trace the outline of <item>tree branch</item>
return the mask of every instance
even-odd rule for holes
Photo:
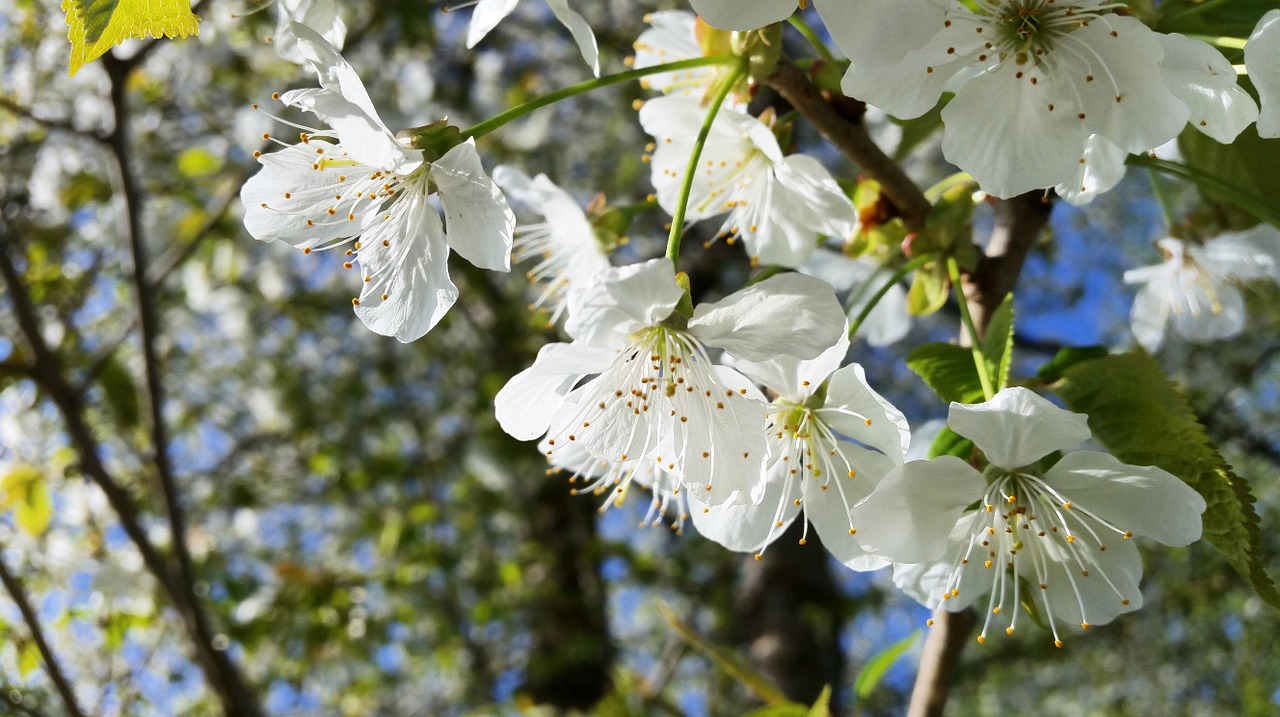
[[[224,652],[213,647],[214,631],[194,589],[196,576],[186,538],[186,522],[169,453],[169,439],[164,417],[164,383],[156,345],[160,322],[152,285],[148,280],[149,260],[142,221],[142,195],[129,165],[127,77],[137,63],[103,56],[103,64],[111,82],[110,96],[116,120],[109,141],[120,209],[122,234],[127,238],[133,265],[132,278],[139,308],[139,324],[153,446],[153,461],[160,493],[164,502],[172,541],[174,561],[173,588],[183,594],[177,604],[197,649],[197,655],[212,689],[217,693],[228,716],[251,717],[262,713],[236,667]]]
[[[46,672],[65,704],[68,714],[72,717],[84,717],[71,686],[44,635],[43,629],[27,595],[21,580],[10,572],[4,561],[0,557],[0,580],[18,608],[25,622],[45,665]]]
[[[974,270],[962,277],[963,289],[978,332],[984,334],[992,314],[1015,285],[1027,255],[1047,223],[1051,208],[1042,192],[1031,192],[1006,200],[998,200],[995,206],[995,226],[985,252]],[[935,613],[922,655],[908,711],[908,717],[939,717],[944,713],[955,670],[968,637],[976,623],[976,616],[972,609],[954,613],[940,608]],[[962,330],[961,339],[967,336]]]
[[[61,131],[102,142],[107,141],[104,136],[91,130],[85,130],[75,127],[71,121],[40,117],[36,115],[34,111],[4,96],[0,96],[0,109],[3,109],[16,116],[30,120],[44,127]]]
[[[880,183],[882,192],[895,206],[909,229],[916,230],[922,228],[931,206],[921,191],[899,166],[876,145],[860,122],[852,120],[835,108],[832,104],[801,70],[783,58],[766,83],[803,115],[830,141],[857,165],[865,173]]]

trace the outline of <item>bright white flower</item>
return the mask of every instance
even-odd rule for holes
[[[568,0],[547,0],[547,5],[560,23],[570,30],[572,36],[583,58],[597,77],[600,73],[598,46],[592,30],[582,15],[569,7]],[[471,23],[469,27],[466,46],[470,49],[477,44],[504,19],[514,11],[520,0],[479,0],[475,4]]]
[[[696,492],[690,495],[693,523],[703,535],[731,549],[755,552],[758,558],[768,544],[780,536],[797,517],[813,526],[825,547],[842,563],[856,570],[876,569],[889,563],[881,557],[866,555],[857,541],[849,509],[867,496],[882,476],[902,462],[911,436],[903,414],[868,386],[862,367],[854,364],[839,368],[851,343],[842,335],[837,343],[817,358],[806,362],[782,356],[766,362],[736,361],[736,367],[777,395],[768,405],[765,428],[770,453],[765,465],[766,488],[763,501],[757,505],[703,506]]]
[[[759,361],[775,356],[815,357],[836,339],[844,317],[827,284],[798,274],[779,274],[712,304],[700,304],[686,324],[673,311],[683,295],[666,258],[615,269],[572,304],[566,329],[575,342],[545,345],[532,366],[511,379],[495,398],[497,417],[506,433],[526,441],[546,434],[551,455],[574,442],[602,461],[621,463],[650,456],[711,504],[757,502],[763,497],[762,466],[766,456],[764,434],[765,404],[748,397],[747,380],[732,370],[712,363],[707,352],[713,345],[740,359]]]
[[[1245,47],[1245,63],[1250,79],[1258,91],[1262,104],[1261,114],[1257,121],[1257,131],[1262,138],[1280,138],[1280,9],[1273,9],[1264,14],[1252,32]]]
[[[548,471],[548,476],[568,472],[570,483],[576,486],[570,492],[575,495],[589,493],[595,496],[604,496],[600,512],[621,504],[633,482],[649,490],[652,497],[645,517],[639,527],[657,527],[669,519],[671,529],[679,534],[683,533],[684,524],[689,518],[687,491],[682,490],[679,478],[657,462],[655,453],[637,459],[618,462],[601,460],[590,454],[577,442],[555,444],[553,439],[545,438],[538,444],[552,466]]]
[[[702,168],[692,186],[686,217],[691,222],[728,212],[720,233],[741,236],[753,261],[796,268],[815,251],[820,234],[844,240],[857,231],[856,209],[829,173],[815,158],[797,154],[785,157],[770,127],[754,117],[725,107],[717,114],[701,155]],[[638,114],[642,125],[657,141],[651,159],[651,175],[659,203],[669,213],[674,213],[687,164],[707,111],[695,97],[668,96],[647,101]]]
[[[1205,342],[1230,338],[1242,332],[1245,320],[1243,294],[1232,282],[1265,279],[1280,282],[1280,231],[1269,225],[1263,224],[1245,232],[1225,234],[1202,245],[1171,238],[1160,239],[1157,244],[1166,257],[1161,264],[1125,271],[1124,282],[1144,284],[1137,294],[1131,313],[1131,323],[1135,336],[1145,349],[1154,352],[1163,342],[1167,325],[1171,324],[1176,333],[1192,342]]]
[[[808,0],[690,0],[694,10],[709,24],[720,29],[738,31],[751,31],[787,19],[799,7],[804,7]]]
[[[1071,448],[1091,437],[1085,416],[1063,410],[1026,388],[1003,389],[989,402],[971,405],[952,403],[948,423],[955,432],[972,440],[991,463],[984,474],[954,456],[910,462],[890,472],[853,514],[863,548],[896,562],[894,581],[910,595],[930,607],[959,612],[989,593],[980,641],[984,641],[995,615],[1008,614],[1008,634],[1017,628],[1019,604],[1033,603],[1060,647],[1059,624],[1097,625],[1141,607],[1141,559],[1130,537],[1140,534],[1169,546],[1184,546],[1200,538],[1205,500],[1194,490],[1161,468],[1123,464],[1110,454],[1092,451],[1069,452],[1044,473],[1036,465],[1046,454]]]
[[[699,44],[697,36],[697,16],[684,11],[664,11],[648,14],[645,19],[652,26],[643,32],[634,43],[634,67],[638,69],[685,60],[704,57],[704,50]],[[700,98],[705,95],[722,70],[713,66],[707,66],[648,76],[642,82],[643,88],[656,90],[665,94],[677,94]]]
[[[850,293],[845,308],[850,319],[856,318],[891,274],[881,265],[867,257],[854,259],[837,252],[819,250],[798,270],[830,283],[838,294]],[[907,310],[907,291],[899,284],[894,284],[870,312],[855,335],[864,339],[869,345],[879,347],[888,346],[902,339],[911,331],[912,319]]]
[[[598,279],[611,265],[597,238],[593,227],[576,201],[542,174],[532,179],[514,167],[503,165],[494,170],[493,179],[515,203],[525,206],[544,217],[544,223],[517,225],[514,238],[513,259],[519,263],[531,258],[538,261],[527,274],[530,281],[541,284],[544,288],[532,307],[547,306],[552,312],[550,323],[557,322],[566,309],[570,292],[584,288]]]
[[[971,174],[986,191],[1001,198],[1059,184],[1068,193],[1098,191],[1080,177],[1090,137],[1097,135],[1124,154],[1147,151],[1176,137],[1188,120],[1213,137],[1235,136],[1253,103],[1234,86],[1235,73],[1215,50],[1186,38],[1159,35],[1134,18],[1110,13],[1124,4],[1090,0],[990,0],[970,8],[957,0],[941,3],[930,0],[816,0],[837,44],[853,62],[842,82],[845,92],[903,118],[917,117],[933,107],[945,89],[956,93],[943,112],[943,150],[946,158]],[[1110,166],[1092,171],[1096,183],[1116,171]],[[1114,153],[1101,152],[1092,161],[1108,160]]]
[[[357,316],[373,331],[409,342],[431,330],[459,295],[448,276],[447,259],[450,248],[480,268],[509,271],[514,217],[499,189],[484,172],[472,141],[458,144],[431,163],[424,160],[423,151],[402,146],[378,116],[356,72],[327,41],[306,26],[293,23],[300,51],[319,74],[320,88],[294,90],[279,96],[283,103],[309,111],[326,121],[334,130],[304,132],[300,143],[258,158],[264,168],[242,187],[246,229],[259,241],[281,240],[305,251],[333,248],[358,239],[346,254],[360,265],[364,288],[353,302]],[[436,194],[448,228],[448,233],[430,196]]]
[[[278,19],[275,34],[271,40],[278,57],[297,64],[304,64],[306,59],[298,46],[298,39],[292,28],[292,23],[297,22],[315,31],[337,50],[342,50],[348,28],[339,14],[334,0],[277,0]]]

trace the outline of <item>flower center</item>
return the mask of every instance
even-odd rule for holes
[[[990,573],[990,594],[987,617],[977,641],[984,643],[993,618],[1010,608],[1011,617],[1005,633],[1013,634],[1017,626],[1019,604],[1035,604],[1043,609],[1056,646],[1062,646],[1056,623],[1063,617],[1054,615],[1050,591],[1067,594],[1066,600],[1076,602],[1083,630],[1089,627],[1089,614],[1097,608],[1089,603],[1101,593],[1127,607],[1134,595],[1128,595],[1109,574],[1100,554],[1107,551],[1106,538],[1129,539],[1132,534],[1065,498],[1041,478],[1025,473],[1002,473],[990,484],[978,510],[960,522],[971,534],[956,558],[942,599],[948,600],[959,596],[964,579],[980,579],[977,564]],[[1105,583],[1106,587],[1097,592],[1089,581]],[[1041,591],[1039,601],[1026,592]]]

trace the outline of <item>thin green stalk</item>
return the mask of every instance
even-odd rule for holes
[[[522,104],[477,124],[462,132],[463,139],[480,137],[510,122],[529,114],[533,111],[571,97],[605,87],[642,78],[650,75],[702,67],[728,64],[739,60],[730,54],[684,60],[627,71],[585,81],[556,91]]]
[[[693,147],[685,172],[673,216],[667,245],[666,254],[674,266],[679,267],[678,259],[685,217],[693,183],[704,146],[708,138],[713,123],[724,101],[737,83],[746,74],[747,68],[745,61],[741,61],[728,76],[721,79],[721,84],[711,102]]]
[[[995,394],[983,354],[980,345],[980,336],[976,329],[966,298],[962,289],[961,280],[958,265],[954,257],[947,257],[946,262],[955,295],[960,311],[963,324],[970,338],[969,343],[984,396],[986,401],[992,400]]]
[[[1171,231],[1175,223],[1175,219],[1172,207],[1168,196],[1156,172],[1153,168],[1148,168],[1148,174],[1154,195],[1161,210],[1166,223],[1166,231]]]
[[[787,19],[791,26],[799,32],[819,54],[822,59],[829,62],[835,60],[835,56],[817,34],[815,30],[801,17],[797,14],[793,14]]]
[[[1163,159],[1153,158],[1145,154],[1129,155],[1126,161],[1126,165],[1147,167],[1175,177],[1189,181],[1204,189],[1210,190],[1232,204],[1275,226],[1280,227],[1280,213],[1272,202],[1267,202],[1256,195],[1230,182],[1186,164]]]
[[[850,326],[848,337],[852,340],[856,333],[869,315],[888,292],[911,272],[936,259],[934,254],[926,254],[914,258],[902,266],[880,287],[863,308]]]

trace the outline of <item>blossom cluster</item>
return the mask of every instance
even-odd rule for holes
[[[1141,561],[1131,539],[1137,534],[1176,547],[1199,539],[1205,502],[1195,490],[1161,468],[1125,464],[1105,452],[1075,449],[1092,437],[1085,416],[1064,410],[1026,388],[1002,388],[979,404],[951,403],[948,426],[976,446],[971,459],[906,460],[911,433],[903,413],[873,389],[862,366],[850,362],[849,314],[837,299],[830,268],[850,260],[834,252],[864,229],[851,195],[816,157],[793,151],[790,121],[772,110],[752,111],[748,61],[768,40],[756,31],[793,13],[796,0],[692,0],[703,20],[688,12],[657,12],[635,44],[634,68],[651,70],[644,87],[663,93],[640,106],[638,121],[654,141],[646,152],[656,204],[674,219],[673,238],[703,219],[718,222],[717,239],[742,244],[752,264],[774,267],[770,274],[718,300],[697,301],[671,250],[667,256],[614,267],[601,207],[585,209],[549,178],[504,165],[486,173],[473,136],[442,122],[396,134],[383,123],[353,67],[338,52],[345,29],[330,3],[285,2],[277,50],[310,66],[320,86],[284,92],[275,98],[324,122],[322,129],[299,126],[299,142],[257,157],[263,168],[242,188],[246,229],[256,238],[311,250],[342,249],[362,280],[354,312],[373,331],[409,342],[431,331],[459,296],[446,267],[451,250],[481,269],[504,271],[525,260],[538,291],[533,302],[569,340],[550,343],[495,395],[496,420],[509,435],[538,443],[550,465],[609,506],[641,485],[655,496],[647,522],[691,523],[706,538],[757,557],[795,521],[814,531],[835,558],[856,571],[892,566],[895,583],[927,606],[961,610],[987,599],[982,640],[996,615],[1014,632],[1021,604],[1043,617],[1060,646],[1060,626],[1101,624],[1141,605]],[[1190,126],[1226,143],[1252,123],[1267,137],[1277,134],[1279,11],[1266,15],[1245,52],[1263,107],[1237,85],[1235,68],[1216,50],[1197,39],[1158,33],[1102,0],[814,0],[817,11],[850,63],[841,83],[844,92],[901,118],[919,117],[952,93],[943,111],[943,153],[991,196],[1051,189],[1071,201],[1083,202],[1119,182],[1127,154],[1154,151]],[[1231,336],[1243,323],[1243,301],[1229,280],[1280,279],[1280,234],[1269,227],[1199,245],[1164,239],[1167,264],[1128,273],[1125,281],[1145,283],[1134,309],[1135,335],[1151,351],[1162,341],[1165,322],[1195,340]],[[598,77],[601,57],[586,21],[563,0],[547,0]],[[517,6],[515,0],[480,0],[474,12],[467,46],[478,43]],[[903,336],[901,311],[874,333],[886,344]],[[726,63],[705,62],[711,48],[729,48]],[[513,207],[542,220],[518,225]]]

